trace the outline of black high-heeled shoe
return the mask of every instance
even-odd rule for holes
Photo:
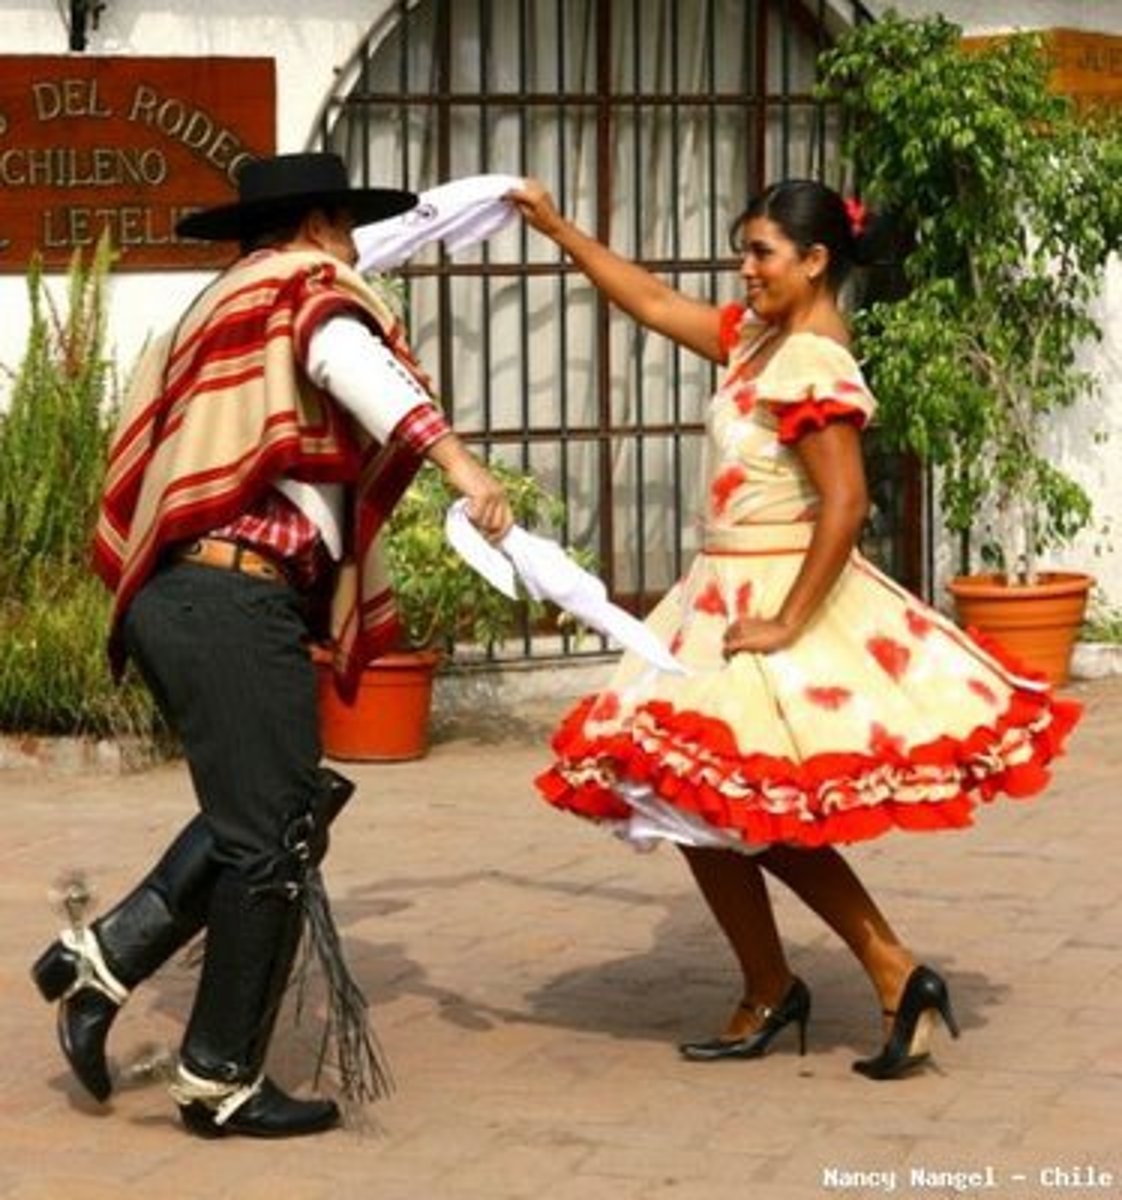
[[[763,1056],[779,1032],[792,1023],[797,1023],[799,1035],[799,1054],[806,1055],[806,1033],[811,1007],[811,995],[805,983],[796,977],[777,1007],[741,1004],[743,1008],[756,1014],[760,1021],[759,1027],[744,1037],[735,1039],[721,1038],[680,1044],[679,1050],[683,1057],[692,1061],[715,1061],[723,1059],[753,1059]]]
[[[940,975],[923,965],[915,968],[908,977],[896,1011],[886,1011],[885,1015],[893,1018],[890,1034],[882,1050],[875,1057],[854,1061],[852,1069],[876,1081],[901,1077],[930,1059],[929,1040],[936,1013],[940,1016],[953,1037],[957,1039],[960,1031],[952,1012],[947,985]]]

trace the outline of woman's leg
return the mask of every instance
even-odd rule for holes
[[[866,970],[879,996],[882,1010],[894,1012],[908,976],[915,966],[914,960],[851,867],[834,848],[804,849],[776,845],[757,858],[760,865],[786,885],[846,943]]]
[[[743,1037],[760,1023],[758,1005],[774,1009],[786,996],[793,982],[793,976],[787,963],[764,878],[756,859],[730,850],[689,847],[680,847],[707,904],[732,947],[742,972],[744,1002],[733,1016],[725,1037]]]

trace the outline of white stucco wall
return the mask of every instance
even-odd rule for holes
[[[1085,487],[1095,504],[1095,522],[1071,546],[1053,557],[1058,566],[1094,575],[1106,600],[1122,609],[1122,473],[1119,469],[1122,453],[1122,260],[1115,255],[1098,306],[1098,318],[1104,335],[1101,343],[1086,350],[1083,360],[1101,383],[1096,399],[1082,403],[1057,423],[1053,441],[1055,460]]]
[[[276,58],[278,88],[277,147],[282,151],[302,149],[311,139],[320,108],[338,72],[350,61],[362,37],[375,25],[392,17],[390,0],[232,0],[189,7],[166,0],[109,0],[97,30],[90,31],[89,53],[144,55],[272,55]],[[1122,605],[1122,472],[1112,467],[1122,444],[1122,264],[1114,263],[1101,305],[1106,337],[1102,345],[1088,352],[1088,362],[1103,382],[1099,402],[1064,416],[1056,435],[1058,461],[1086,485],[1097,503],[1097,526],[1057,559],[1061,565],[1092,571],[1112,604]],[[910,16],[940,11],[975,34],[1021,28],[1065,27],[1122,35],[1122,0],[1004,0],[982,4],[975,0],[895,0],[891,6]],[[121,366],[126,368],[151,332],[167,326],[210,275],[191,272],[166,272],[156,276],[138,273],[116,275],[111,285],[110,341]],[[67,35],[61,14],[68,6],[51,0],[0,0],[0,45],[5,53],[66,53]],[[0,276],[0,364],[17,364],[25,341],[25,292],[21,276]],[[1092,443],[1091,430],[1113,431],[1105,445]],[[890,6],[880,0],[866,0],[875,13]],[[0,405],[5,384],[0,376]]]

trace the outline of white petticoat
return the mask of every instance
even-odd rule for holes
[[[656,849],[660,842],[668,841],[678,845],[700,848],[731,849],[743,854],[754,855],[764,851],[767,846],[746,844],[739,836],[735,836],[689,812],[678,808],[661,799],[649,785],[620,779],[614,789],[633,810],[629,819],[605,822],[615,835],[641,852],[648,853]]]

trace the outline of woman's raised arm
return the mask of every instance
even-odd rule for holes
[[[530,225],[560,246],[598,289],[614,303],[642,324],[713,361],[724,362],[727,356],[720,340],[720,310],[713,305],[686,297],[644,268],[617,254],[559,214],[547,190],[537,180],[527,180],[522,188],[508,194]]]

